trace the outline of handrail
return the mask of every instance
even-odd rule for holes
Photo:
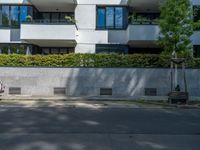
[[[30,24],[72,24],[70,25],[75,24],[74,22],[66,20],[57,20],[59,19],[54,20],[50,19],[52,20],[48,19],[35,19],[31,20],[28,20],[21,23],[23,23],[27,24],[25,23]]]
[[[159,23],[155,21],[136,21],[138,20],[131,22],[128,23],[134,25],[140,25],[138,24],[143,25],[158,25]]]

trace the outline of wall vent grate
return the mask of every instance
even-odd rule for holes
[[[157,89],[155,88],[145,88],[145,96],[157,96]]]
[[[54,95],[66,95],[66,88],[59,87],[55,87],[54,90]]]
[[[21,95],[21,88],[19,87],[10,87],[9,90],[9,94],[12,95]]]
[[[100,95],[103,95],[101,96],[106,95],[112,95],[112,88],[100,88]]]

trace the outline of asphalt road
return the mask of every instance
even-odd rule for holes
[[[151,108],[146,109],[142,108],[86,108],[49,107],[0,107],[0,150],[200,150],[200,109],[167,109]]]

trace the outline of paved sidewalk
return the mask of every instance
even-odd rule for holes
[[[142,105],[135,103],[124,103],[113,101],[88,101],[84,100],[80,101],[81,100],[72,101],[68,100],[68,101],[55,100],[57,101],[51,100],[45,100],[40,101],[36,100],[3,100],[1,101],[0,102],[0,107],[37,107],[63,107],[80,108],[117,108],[141,108],[145,106],[146,105]],[[159,109],[159,106],[152,106],[153,107],[158,107]],[[151,106],[147,106],[150,107],[152,107]]]

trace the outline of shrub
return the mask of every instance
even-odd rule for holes
[[[112,54],[77,54],[55,55],[21,55],[13,54],[9,55],[1,54],[0,57],[0,66],[34,66],[55,67],[143,67],[147,68],[160,67],[169,67],[170,65],[170,58],[162,56],[163,55],[141,54],[126,55]],[[190,60],[192,61],[188,61],[188,66],[192,68],[200,68],[200,58],[194,58]]]

